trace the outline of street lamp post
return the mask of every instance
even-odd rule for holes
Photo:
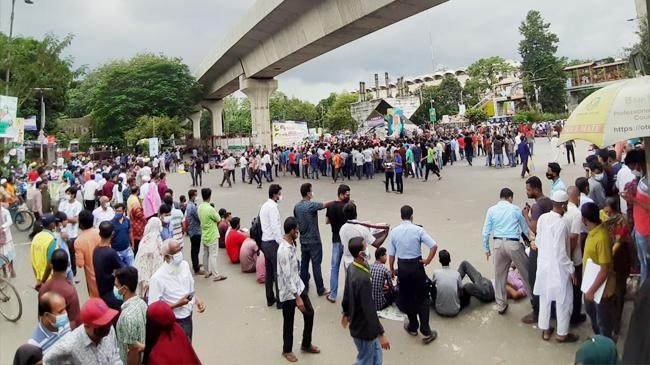
[[[46,119],[45,116],[45,103],[44,96],[45,92],[51,91],[53,88],[33,88],[33,90],[40,93],[40,114],[41,124],[39,133],[38,140],[40,144],[40,156],[41,162],[43,159],[43,145],[45,141],[44,128]]]
[[[7,64],[5,78],[5,95],[9,95],[10,70],[11,48],[12,39],[13,33],[13,26],[14,20],[15,6],[16,0],[12,0],[12,4],[10,18],[10,25],[8,41],[7,48]],[[26,4],[33,4],[33,0],[24,0]]]

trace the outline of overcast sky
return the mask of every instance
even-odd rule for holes
[[[440,67],[453,69],[467,66],[479,58],[497,55],[505,58],[519,60],[517,48],[520,37],[518,27],[529,9],[538,9],[560,39],[558,54],[569,58],[592,59],[623,56],[623,49],[636,41],[635,24],[626,20],[636,16],[633,0],[452,0],[348,44],[293,69],[279,76],[279,89],[287,94],[316,102],[333,91],[354,90],[361,79],[372,85],[373,73],[388,71],[393,81],[398,76],[414,76],[429,73]],[[246,13],[255,4],[253,0],[35,0],[32,6],[17,0],[13,33],[40,38],[49,31],[61,36],[73,33],[75,38],[68,51],[77,66],[86,65],[92,68],[111,60],[131,57],[140,52],[153,52],[181,58],[194,70],[205,56],[220,43],[223,37]],[[9,26],[10,1],[0,1],[0,27],[7,33]]]

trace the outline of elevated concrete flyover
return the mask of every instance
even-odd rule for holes
[[[195,76],[206,89],[205,99],[201,106],[212,111],[214,134],[222,134],[221,112],[224,107],[220,100],[238,90],[246,94],[251,102],[253,140],[258,144],[268,147],[272,146],[269,109],[269,96],[277,87],[276,76],[292,68],[361,37],[442,3],[448,0],[259,0],[237,26],[225,37],[223,42],[198,66]],[[198,128],[194,128],[194,137],[198,138]]]

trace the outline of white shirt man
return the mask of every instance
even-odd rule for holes
[[[177,266],[171,262],[166,262],[160,267],[156,271],[152,276],[149,283],[148,302],[149,305],[159,300],[172,304],[176,303],[189,294],[194,293],[194,280],[188,263],[184,259]],[[194,303],[194,296],[186,304],[173,308],[174,314],[177,319],[184,319],[191,316]]]
[[[93,226],[94,228],[98,228],[101,222],[106,221],[110,221],[115,217],[115,212],[113,208],[109,204],[107,200],[100,202],[100,206],[96,208],[93,212],[94,221]],[[102,197],[103,200],[106,197]]]
[[[575,270],[574,265],[570,258],[570,244],[569,227],[561,214],[557,212],[558,204],[567,204],[568,196],[563,190],[554,193],[551,199],[555,205],[553,210],[540,216],[537,223],[536,243],[538,250],[537,278],[534,286],[533,293],[540,296],[539,305],[538,327],[546,332],[550,329],[551,303],[556,301],[557,329],[557,336],[562,337],[569,335],[569,326],[571,314],[573,307],[573,293],[572,280]]]
[[[628,166],[623,164],[620,169],[616,176],[615,186],[616,186],[619,192],[623,192],[625,185],[629,182],[634,181],[635,177],[631,170]],[[627,203],[624,199],[620,198],[620,209],[623,214],[627,214]]]
[[[80,202],[76,200],[76,196],[66,193],[66,198],[61,200],[58,208],[61,212],[65,213],[68,219],[73,218],[76,220],[74,223],[68,222],[66,226],[62,228],[62,232],[68,233],[69,239],[74,239],[78,237],[78,217],[83,208]]]
[[[347,270],[347,267],[351,264],[354,259],[351,253],[350,253],[348,245],[350,240],[355,237],[363,237],[367,245],[368,249],[373,251],[367,252],[371,255],[367,257],[374,257],[374,252],[375,248],[372,245],[376,238],[372,234],[371,229],[360,224],[355,224],[356,220],[348,220],[340,229],[339,233],[343,247],[343,253],[342,260],[344,265],[344,269]]]
[[[229,156],[226,160],[226,168],[230,171],[234,171],[236,163],[236,161],[234,157],[233,156]]]
[[[93,179],[89,179],[84,183],[83,188],[83,199],[86,200],[90,201],[90,200],[94,201],[96,192],[98,190],[98,186],[97,182]]]
[[[279,243],[282,239],[282,232],[279,208],[277,202],[272,199],[268,199],[262,206],[260,210],[260,222],[262,230],[262,241],[275,241]]]

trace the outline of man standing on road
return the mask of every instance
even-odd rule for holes
[[[344,205],[343,209],[343,213],[346,219],[346,223],[340,229],[340,236],[343,247],[343,254],[342,259],[345,270],[355,260],[349,250],[348,245],[351,239],[355,237],[363,237],[366,242],[373,242],[367,247],[379,248],[384,242],[388,236],[389,230],[389,226],[385,224],[375,224],[368,222],[362,222],[357,219],[357,208],[355,202],[351,201]],[[367,250],[368,256],[374,255],[374,251]],[[376,233],[372,233],[371,229],[376,231]]]
[[[278,295],[277,272],[277,253],[279,244],[282,239],[282,233],[278,203],[282,198],[281,192],[282,190],[281,186],[277,184],[270,184],[268,194],[269,199],[264,203],[260,209],[259,218],[262,231],[262,240],[261,249],[264,254],[266,275],[265,286],[267,306],[271,306],[277,302],[277,308],[281,309],[280,299]],[[275,296],[274,293],[274,285],[275,287]]]
[[[422,340],[424,344],[428,344],[437,338],[437,332],[431,329],[429,325],[429,316],[430,312],[427,285],[427,278],[424,267],[431,262],[437,251],[437,244],[423,228],[413,223],[413,208],[405,204],[400,211],[402,223],[393,229],[390,238],[388,249],[390,271],[395,276],[395,257],[398,264],[399,296],[406,309],[408,321],[403,324],[406,332],[413,336],[417,336],[418,326],[424,338]],[[427,258],[423,260],[421,247],[422,243],[430,249]]]
[[[204,303],[195,293],[194,280],[190,270],[189,265],[183,258],[182,250],[180,244],[176,241],[171,239],[166,241],[162,244],[161,252],[164,257],[164,264],[158,268],[151,278],[148,296],[148,305],[161,300],[170,305],[173,310],[177,322],[191,341],[192,339],[193,326],[192,315],[194,304],[196,304],[199,313],[203,313],[205,309]]]
[[[538,177],[534,176],[526,180],[526,190],[527,198],[536,200],[532,207],[527,203],[522,212],[529,229],[533,236],[537,234],[537,221],[541,215],[550,212],[553,207],[552,201],[547,197],[543,193],[541,180]],[[529,287],[534,288],[536,278],[538,253],[535,245],[531,243],[531,248],[529,256],[529,266],[528,270],[529,276]],[[533,311],[522,318],[522,322],[528,324],[533,324],[538,322],[539,306],[539,296],[533,294],[532,299],[532,305]]]
[[[489,240],[491,234],[493,235],[494,247],[495,287],[495,297],[498,314],[505,314],[508,307],[506,287],[509,267],[514,263],[519,272],[526,287],[526,292],[531,294],[529,283],[529,263],[523,246],[520,242],[521,234],[527,232],[528,227],[520,209],[512,203],[514,195],[510,188],[503,188],[500,193],[500,201],[488,209],[483,229],[483,244],[485,253],[488,261],[491,255]]]
[[[283,350],[282,355],[290,362],[297,362],[297,357],[292,353],[293,341],[294,319],[296,306],[303,313],[304,327],[301,348],[303,352],[316,354],[320,353],[320,349],[312,343],[312,335],[314,316],[314,310],[309,298],[304,284],[299,274],[299,264],[296,252],[296,242],[299,232],[297,221],[294,217],[288,217],[284,223],[284,230],[285,234],[281,239],[277,253],[277,284],[279,291],[278,301],[282,304],[283,318]]]
[[[147,303],[135,293],[138,283],[138,272],[136,268],[132,267],[125,267],[115,271],[115,285],[113,289],[115,297],[123,301],[120,315],[115,327],[116,328],[118,344],[121,358],[125,365],[141,364],[141,355],[144,350],[146,338],[147,310]]]
[[[73,274],[76,275],[76,262],[74,252],[74,243],[78,235],[78,221],[79,215],[83,208],[80,202],[76,200],[77,189],[74,187],[70,187],[65,190],[66,195],[66,199],[62,199],[57,210],[66,214],[67,220],[67,225],[62,229],[62,233],[67,233],[68,237],[66,240],[70,254],[70,263]]]
[[[85,278],[89,297],[94,298],[99,297],[95,275],[93,260],[93,253],[95,249],[99,244],[101,239],[99,235],[99,230],[93,227],[93,222],[94,218],[91,212],[87,210],[83,210],[79,215],[79,225],[81,232],[74,245],[75,249],[76,261],[77,266],[84,269]]]
[[[474,153],[473,148],[474,150],[473,144],[472,137],[470,134],[466,134],[464,138],[464,142],[465,156],[470,166],[472,166],[472,161]],[[474,132],[472,132],[473,136]]]
[[[207,270],[205,276],[207,278],[214,275],[213,281],[221,281],[227,279],[227,277],[219,274],[217,265],[218,257],[218,247],[219,234],[217,226],[219,217],[214,207],[210,205],[211,193],[211,188],[202,188],[201,191],[203,202],[199,205],[197,209],[201,227],[201,242],[203,246],[203,261]]]
[[[344,294],[342,303],[343,315],[341,321],[342,327],[346,328],[349,322],[350,332],[358,351],[355,364],[382,364],[382,348],[389,350],[390,346],[388,339],[384,334],[384,330],[380,322],[373,302],[371,277],[367,259],[365,255],[367,245],[362,237],[356,237],[350,240],[349,248],[354,258],[352,265],[348,266]]]
[[[578,340],[577,336],[569,332],[569,325],[573,304],[572,299],[573,295],[572,284],[575,280],[574,266],[569,256],[570,246],[569,226],[563,218],[569,197],[566,192],[559,190],[552,194],[553,210],[540,216],[537,226],[538,232],[536,239],[538,254],[537,278],[534,288],[534,294],[539,295],[539,311],[538,328],[542,330],[542,339],[548,342],[554,329],[549,325],[551,314],[551,303],[555,302],[557,321],[557,332],[556,341],[561,342],[574,342]]]
[[[300,275],[308,291],[309,285],[309,264],[311,259],[313,274],[318,296],[328,295],[331,292],[324,287],[321,269],[323,250],[318,225],[318,211],[326,208],[333,202],[325,202],[323,203],[311,201],[314,196],[311,183],[305,183],[300,186],[300,191],[302,198],[294,207],[293,215],[296,219],[300,230],[301,260]]]
[[[190,236],[191,250],[191,255],[192,267],[195,275],[203,275],[206,273],[200,268],[199,255],[201,247],[201,223],[198,214],[198,209],[196,203],[197,193],[197,189],[190,189],[188,192],[188,202],[185,214],[185,219],[187,222],[188,230],[187,234]]]
[[[567,189],[568,200],[567,210],[563,216],[564,219],[569,228],[569,234],[570,250],[569,255],[574,265],[576,280],[573,285],[573,305],[570,323],[572,325],[580,324],[586,320],[586,315],[582,313],[582,294],[581,290],[582,278],[582,249],[580,241],[581,232],[583,228],[582,217],[579,207],[580,205],[580,192],[576,186],[569,186]]]
[[[338,284],[339,270],[344,250],[340,235],[340,230],[347,220],[343,213],[343,208],[350,200],[350,186],[343,184],[339,185],[337,193],[338,198],[339,199],[328,205],[326,213],[326,223],[331,225],[332,233],[332,255],[331,262],[330,285],[330,293],[326,298],[329,302],[335,303],[338,291]]]
[[[80,310],[80,305],[76,288],[67,280],[66,273],[68,266],[68,254],[62,249],[58,249],[53,252],[51,261],[53,273],[50,279],[39,288],[39,298],[48,292],[52,292],[58,294],[64,298],[66,312],[72,329],[76,328],[78,324],[78,318]]]

